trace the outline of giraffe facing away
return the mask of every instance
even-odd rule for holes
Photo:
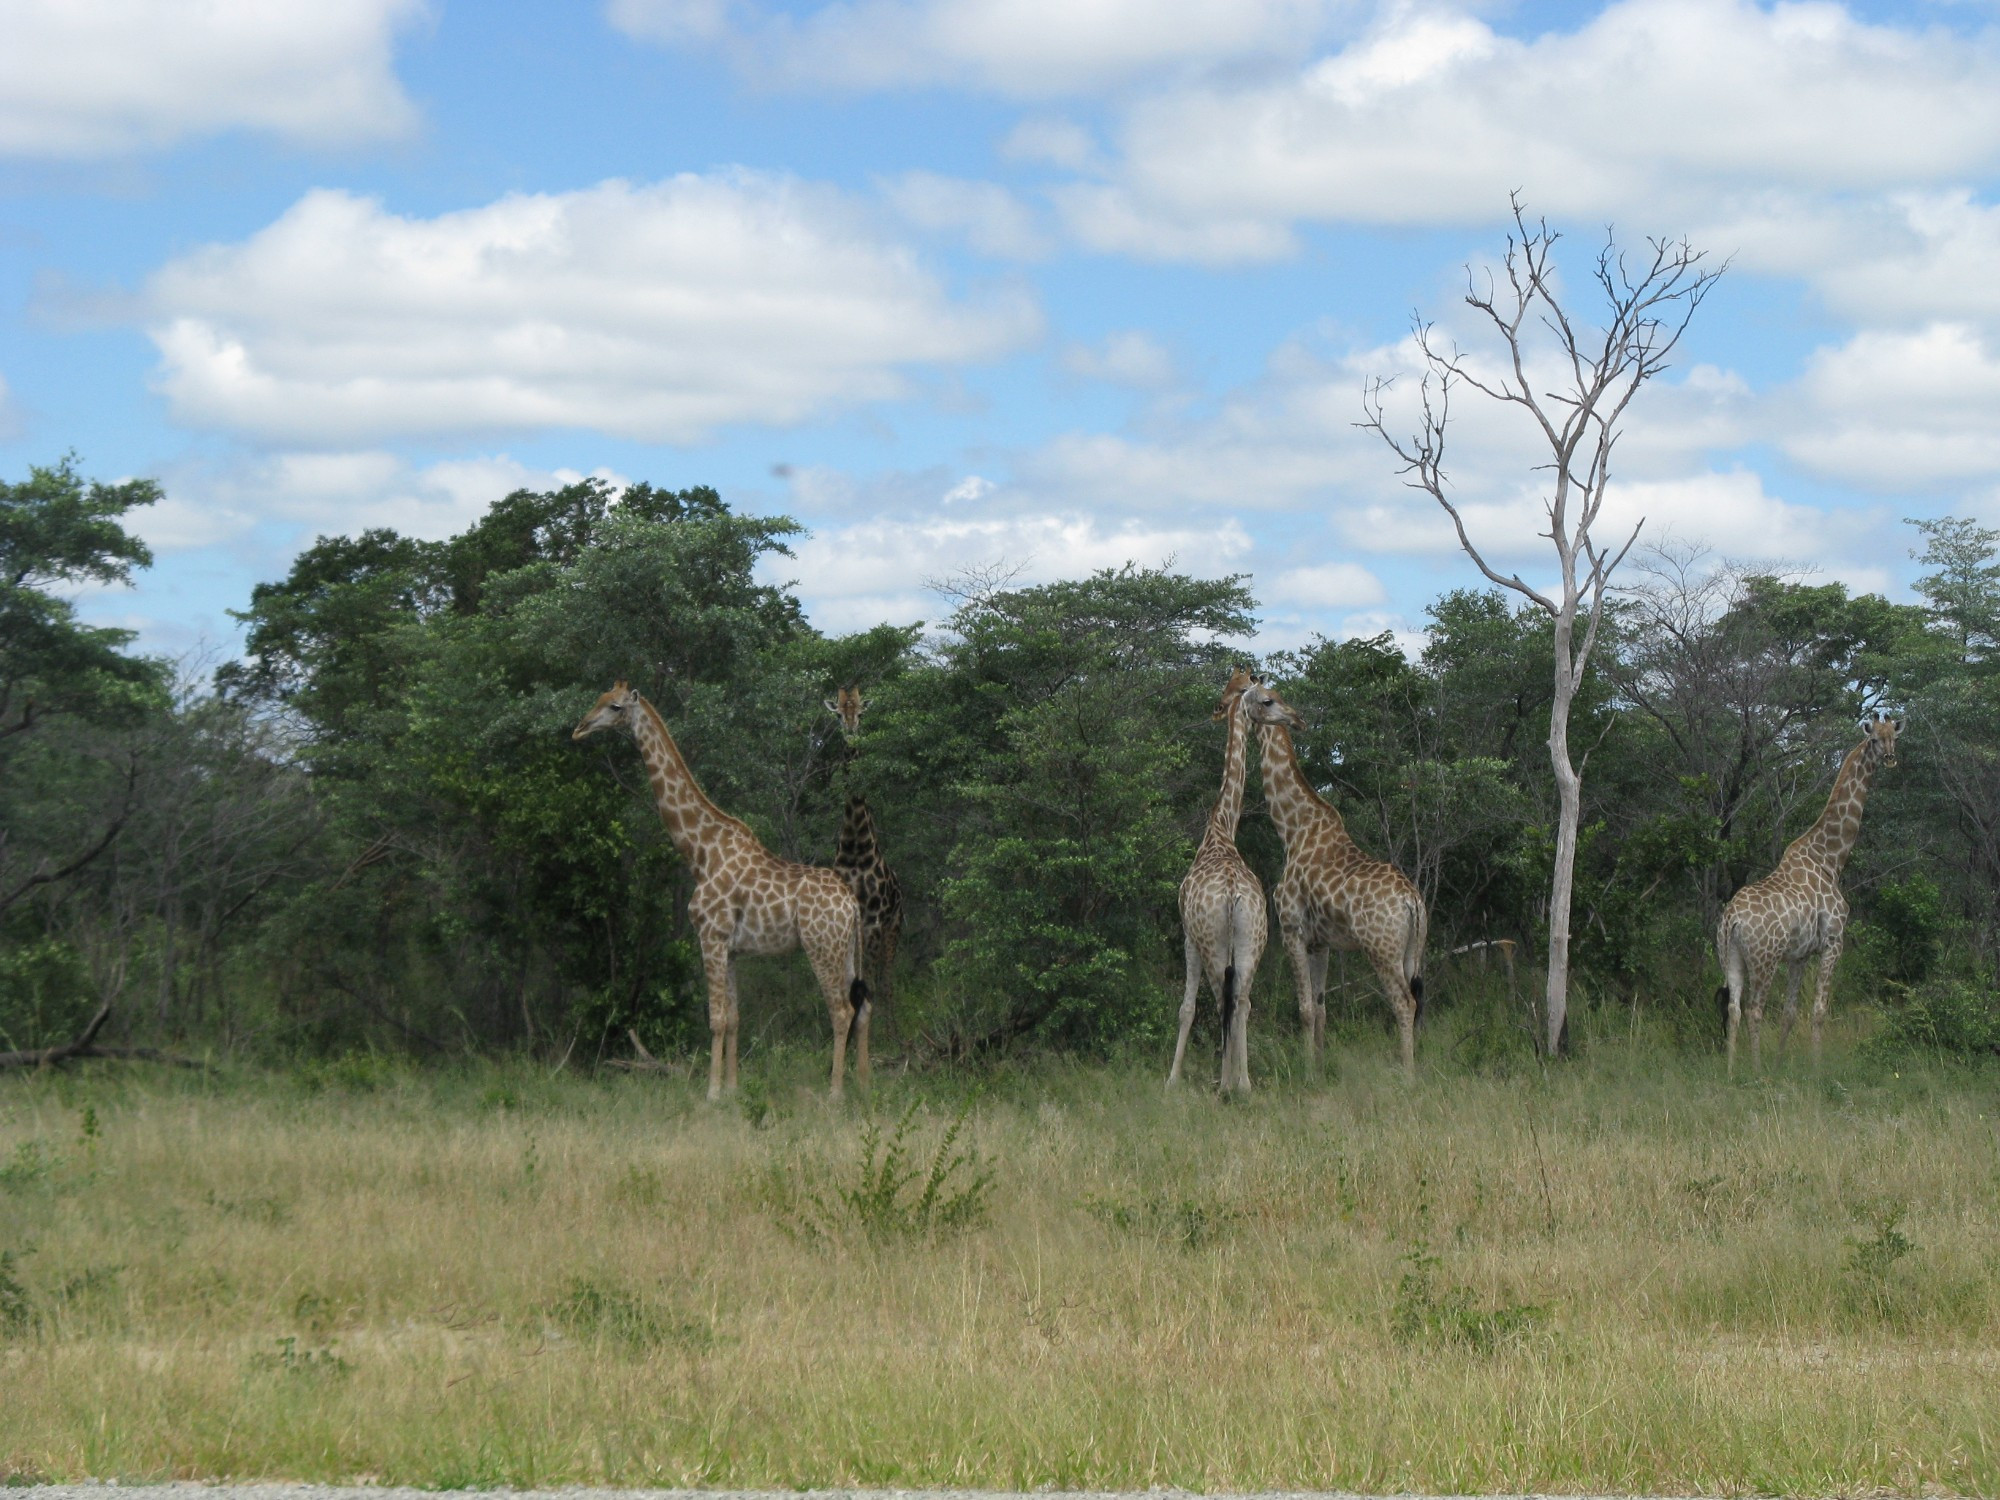
[[[1780,964],[1788,967],[1788,993],[1780,1040],[1789,1035],[1806,960],[1817,954],[1819,963],[1812,1017],[1812,1057],[1818,1065],[1833,973],[1843,946],[1848,907],[1839,887],[1841,873],[1854,845],[1875,770],[1880,766],[1894,767],[1901,723],[1878,715],[1862,723],[1863,740],[1845,756],[1823,812],[1813,826],[1790,844],[1772,874],[1737,891],[1727,904],[1718,925],[1717,952],[1725,977],[1728,1070],[1733,1074],[1740,1022],[1745,1009],[1749,1012],[1753,1066],[1761,1066],[1761,1024],[1766,994]]]
[[[1393,865],[1367,856],[1349,836],[1339,813],[1312,788],[1299,766],[1289,730],[1304,725],[1300,715],[1265,687],[1273,718],[1258,722],[1265,800],[1286,848],[1286,866],[1273,897],[1283,942],[1292,966],[1308,1056],[1316,1066],[1324,1043],[1325,1011],[1323,996],[1329,952],[1362,950],[1379,978],[1398,1022],[1402,1063],[1414,1075],[1414,1037],[1423,995],[1421,971],[1428,915],[1417,887]]]
[[[903,908],[900,885],[883,858],[868,802],[860,793],[848,797],[832,866],[847,879],[861,908],[864,976],[869,980],[871,993],[895,1035],[890,1002],[890,978],[899,939]],[[844,687],[824,705],[838,718],[843,735],[851,743],[857,734],[865,703],[856,687]]]
[[[1179,1014],[1178,1035],[1168,1085],[1179,1081],[1203,977],[1219,1003],[1224,1041],[1220,1084],[1225,1092],[1250,1092],[1247,1058],[1248,994],[1269,933],[1263,886],[1236,849],[1235,837],[1243,803],[1249,723],[1273,722],[1273,698],[1240,667],[1230,677],[1215,718],[1227,720],[1228,730],[1220,792],[1192,867],[1179,888],[1179,905],[1185,933],[1185,991]]]
[[[769,853],[746,825],[719,810],[701,790],[654,705],[621,680],[576,725],[571,738],[579,741],[602,730],[625,729],[636,740],[666,832],[696,880],[688,909],[702,952],[711,1029],[710,1100],[737,1086],[740,1018],[734,962],[738,955],[782,954],[803,947],[825,998],[833,1030],[831,1097],[841,1098],[849,1032],[856,1038],[856,1080],[865,1085],[869,1075],[869,994],[861,972],[860,910],[845,878],[831,870],[782,860]]]

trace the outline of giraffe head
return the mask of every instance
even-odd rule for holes
[[[1904,726],[1903,721],[1888,718],[1878,713],[1870,719],[1863,719],[1861,726],[1869,753],[1877,763],[1892,768],[1897,765],[1896,741]]]
[[[839,689],[835,698],[823,700],[827,710],[836,716],[840,722],[843,735],[851,740],[858,732],[860,716],[865,705],[856,686],[847,686]]]
[[[1246,667],[1240,665],[1232,673],[1213,718],[1221,720],[1240,710],[1253,725],[1283,723],[1295,728],[1303,727],[1303,718],[1287,705]]]
[[[1251,723],[1257,725],[1283,725],[1292,729],[1304,729],[1305,723],[1304,716],[1284,701],[1262,680],[1251,679],[1239,698],[1240,709]]]
[[[629,726],[631,717],[636,713],[641,695],[621,679],[612,689],[601,695],[594,706],[578,723],[572,733],[572,740],[581,740],[601,730]]]

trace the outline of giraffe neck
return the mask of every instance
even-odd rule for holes
[[[1225,757],[1220,793],[1209,820],[1209,831],[1232,844],[1236,836],[1241,813],[1246,777],[1246,717],[1242,708],[1241,695],[1230,706]]]
[[[675,850],[698,873],[705,855],[734,831],[748,832],[744,825],[720,811],[703,793],[665,724],[651,703],[641,696],[638,714],[630,727],[647,768],[658,811]]]
[[[1788,848],[1787,857],[1825,868],[1837,876],[1842,871],[1856,841],[1877,758],[1868,742],[1852,749],[1845,758],[1820,818]]]
[[[1331,829],[1340,841],[1346,839],[1344,823],[1337,811],[1310,786],[1299,767],[1288,728],[1282,724],[1259,725],[1265,798],[1273,819],[1289,849],[1301,842],[1310,831]]]
[[[838,841],[835,863],[844,867],[861,868],[873,863],[877,857],[877,841],[870,810],[865,800],[855,796],[848,801]]]

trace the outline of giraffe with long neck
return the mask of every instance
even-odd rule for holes
[[[1273,699],[1246,669],[1239,668],[1230,678],[1215,716],[1228,724],[1221,788],[1190,871],[1179,888],[1179,905],[1185,931],[1185,988],[1169,1087],[1179,1081],[1203,977],[1219,1003],[1224,1043],[1220,1082],[1224,1092],[1250,1092],[1247,1041],[1250,987],[1268,936],[1263,886],[1236,849],[1235,838],[1243,803],[1249,723],[1266,721]]]
[[[1825,807],[1816,822],[1789,845],[1772,874],[1735,892],[1718,923],[1717,952],[1725,976],[1726,1044],[1729,1070],[1733,1076],[1740,1023],[1746,1008],[1750,1018],[1752,1065],[1761,1068],[1761,1023],[1767,991],[1781,963],[1788,968],[1788,993],[1781,1038],[1789,1035],[1806,961],[1818,955],[1818,977],[1812,1012],[1812,1057],[1818,1064],[1833,972],[1843,947],[1848,907],[1839,887],[1841,874],[1854,846],[1876,768],[1896,765],[1896,742],[1902,723],[1878,715],[1862,724],[1863,738],[1844,758]]]
[[[701,790],[661,716],[645,698],[622,681],[601,696],[572,732],[577,741],[603,730],[623,729],[633,736],[647,769],[654,799],[669,838],[695,878],[688,910],[702,953],[711,1030],[710,1100],[737,1087],[740,1019],[734,963],[739,955],[781,954],[803,947],[826,1001],[834,1035],[830,1095],[841,1098],[849,1033],[856,1039],[856,1080],[865,1085],[869,1075],[869,992],[861,971],[861,924],[859,906],[846,880],[835,871],[782,860],[769,853],[745,824],[718,809]]]
[[[864,975],[869,981],[874,1004],[880,1005],[892,1039],[896,1036],[890,1000],[891,977],[903,913],[900,885],[883,856],[867,798],[857,793],[848,797],[832,866],[848,880],[861,910]],[[857,687],[840,688],[835,698],[824,703],[839,721],[843,736],[851,746],[859,732],[860,720],[865,704]]]
[[[1362,950],[1376,973],[1398,1022],[1404,1070],[1414,1076],[1414,1036],[1424,991],[1420,974],[1427,929],[1427,912],[1416,886],[1391,864],[1369,857],[1350,838],[1339,813],[1310,785],[1299,766],[1290,731],[1304,722],[1295,710],[1270,693],[1275,719],[1259,724],[1265,801],[1286,847],[1286,867],[1273,896],[1282,937],[1292,967],[1308,1057],[1316,1067],[1324,1043],[1325,1011],[1323,996],[1329,952]]]

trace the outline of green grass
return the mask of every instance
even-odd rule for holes
[[[746,1060],[755,1107],[706,1106],[697,1081],[552,1076],[529,1066],[422,1074],[376,1059],[206,1080],[131,1069],[0,1082],[0,1474],[49,1478],[281,1477],[425,1484],[922,1485],[1833,1493],[2000,1491],[2000,1074],[1832,1056],[1822,1079],[1785,1069],[1728,1086],[1717,1060],[1607,1042],[1555,1069],[1465,1067],[1447,1026],[1424,1038],[1420,1080],[1405,1085],[1373,1031],[1337,1049],[1325,1080],[1304,1080],[1288,1041],[1260,1034],[1252,1099],[1161,1089],[1166,1058],[879,1078],[872,1100],[826,1106],[819,1050],[768,1051]],[[948,1215],[937,1205],[989,1171],[990,1181]],[[956,1160],[929,1211],[917,1199]]]

